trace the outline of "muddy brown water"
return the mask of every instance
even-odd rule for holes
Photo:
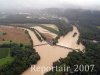
[[[60,59],[60,58],[64,58],[67,57],[68,53],[72,51],[71,50],[62,48],[55,46],[51,46],[48,44],[46,45],[45,45],[34,47],[39,54],[41,58],[35,66],[36,67],[52,67],[53,63],[54,62]],[[59,45],[69,47],[74,49],[78,49],[83,50],[84,48],[84,46],[82,44],[78,45],[76,44],[78,43],[76,43],[79,37],[79,33],[78,29],[74,26],[73,27],[73,31],[69,32],[65,37],[61,37],[59,40],[58,46]],[[41,71],[35,71],[31,70],[31,66],[30,68],[26,70],[26,71],[21,74],[21,75],[44,75],[45,72],[48,72],[46,71],[45,71],[41,74]],[[34,32],[31,31],[27,29],[27,30],[29,33],[33,41],[33,44],[36,45],[41,44],[41,43],[37,38],[34,33]],[[74,38],[73,36],[74,32],[78,33],[77,34]],[[45,43],[47,42],[42,42],[42,44]]]

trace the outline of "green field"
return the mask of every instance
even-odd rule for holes
[[[13,57],[7,56],[7,57],[0,59],[0,66],[4,65],[8,63],[10,63],[15,59]]]
[[[49,27],[42,25],[38,25],[41,27],[47,30],[48,30],[53,33],[58,34],[59,34],[59,30],[58,32],[56,29]]]
[[[0,66],[1,66],[8,63],[12,62],[14,58],[10,57],[10,48],[0,48]]]
[[[7,57],[9,54],[10,49],[8,48],[0,48],[0,59],[3,58]]]

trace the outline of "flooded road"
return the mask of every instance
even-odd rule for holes
[[[55,46],[51,46],[48,44],[46,45],[45,45],[34,47],[40,56],[41,58],[35,66],[38,67],[38,66],[41,67],[45,66],[46,67],[52,67],[53,63],[54,62],[61,58],[63,58],[67,57],[68,53],[72,51],[69,49],[67,49]],[[59,45],[69,47],[75,49],[81,49],[81,51],[84,47],[82,44],[78,45],[76,44],[78,43],[76,43],[79,37],[79,33],[76,27],[74,25],[73,27],[73,31],[69,32],[65,37],[61,37],[59,40],[58,46]],[[38,72],[34,71],[31,71],[31,68],[30,68],[27,70],[22,74],[20,75],[44,75],[40,73],[42,72],[40,71],[36,71]],[[29,33],[29,34],[31,37],[33,41],[33,44],[37,45],[35,44],[41,44],[41,43],[37,38],[34,33],[34,32],[31,31],[27,29]],[[76,31],[77,34],[74,38],[73,35]],[[47,72],[46,70],[44,73]],[[43,41],[42,43],[44,43]]]

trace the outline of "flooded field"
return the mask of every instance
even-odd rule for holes
[[[63,48],[56,46],[50,46],[48,43],[47,45],[43,45],[35,47],[34,47],[39,54],[41,58],[35,66],[38,67],[38,66],[41,67],[46,66],[44,67],[48,66],[46,67],[52,67],[53,63],[54,62],[61,58],[67,57],[68,53],[72,51],[69,49]],[[77,28],[74,26],[73,27],[73,31],[69,32],[65,37],[61,37],[59,40],[58,46],[59,45],[64,46],[75,49],[81,49],[81,51],[84,47],[82,44],[78,45],[77,46],[77,41],[79,37],[79,33]],[[29,69],[25,71],[22,75],[44,75],[40,73],[42,72],[40,71],[31,71],[31,68],[29,68]],[[30,35],[32,39],[34,44],[41,44],[41,42],[39,42],[39,41],[35,35],[32,31],[28,30]],[[43,31],[42,30],[39,26],[38,29],[39,31]],[[75,33],[77,33],[76,36],[73,37],[74,32]],[[44,73],[47,72],[46,70]]]
[[[80,33],[79,33],[78,29],[74,26],[73,27],[73,31],[69,32],[68,34],[63,37],[60,37],[59,41],[58,39],[58,45],[59,45],[71,48],[76,49],[78,49],[83,50],[84,46],[80,43],[81,44],[77,45],[77,41],[79,38]],[[73,37],[73,36],[76,32],[76,36]]]
[[[40,24],[47,27],[53,28],[58,31],[59,31],[59,30],[56,25],[52,24]]]
[[[58,35],[51,32],[50,31],[43,28],[39,26],[34,26],[36,27],[32,27],[38,30],[39,32],[44,33],[49,33],[52,37],[53,35],[53,39],[54,38]]]

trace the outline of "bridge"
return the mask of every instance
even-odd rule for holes
[[[59,45],[55,45],[53,46],[58,47],[71,50],[71,51],[76,50],[78,49],[75,49],[64,46]],[[32,47],[35,47],[39,46],[48,45],[48,43],[46,43],[44,44],[35,45]],[[50,44],[49,43],[49,45],[50,45]]]
[[[75,49],[64,46],[60,45],[54,45],[61,48],[68,49],[74,51],[72,50],[77,50]]]

